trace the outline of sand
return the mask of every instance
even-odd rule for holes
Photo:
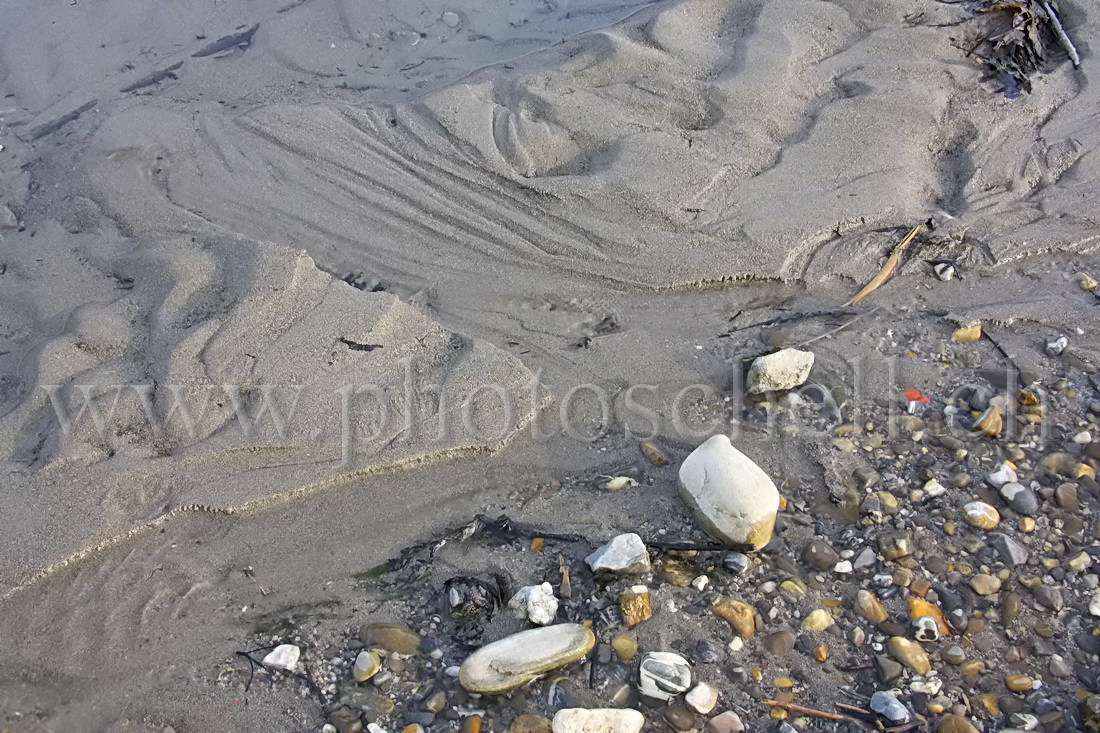
[[[1100,133],[1089,43],[1100,31],[1095,14],[1067,5],[1062,16],[1085,53],[1081,69],[1054,63],[1024,98],[1008,100],[956,46],[970,16],[957,4],[839,1],[524,2],[453,7],[431,3],[113,3],[15,2],[5,10],[0,81],[0,201],[13,215],[2,236],[0,383],[0,639],[0,708],[45,730],[100,730],[119,717],[173,724],[177,730],[318,729],[315,702],[279,698],[252,700],[245,715],[232,692],[209,684],[262,615],[281,609],[329,604],[352,623],[359,612],[349,575],[388,558],[401,546],[491,507],[602,535],[674,496],[674,473],[629,511],[602,496],[584,518],[544,497],[552,483],[640,461],[636,437],[653,432],[675,461],[738,415],[724,397],[736,390],[745,356],[817,337],[847,317],[781,319],[834,310],[876,273],[903,232],[929,219],[935,226],[897,276],[863,305],[877,309],[855,326],[814,344],[818,376],[871,400],[897,386],[943,384],[937,363],[885,364],[879,355],[905,343],[929,346],[949,336],[953,324],[979,319],[1022,369],[1049,370],[1043,338],[1071,332],[1077,358],[1098,360],[1094,297],[1077,289],[1072,273],[1096,266]],[[850,459],[825,456],[819,435],[771,451],[765,436],[745,435],[757,461],[774,473],[833,484]],[[955,258],[968,277],[939,283],[923,259]],[[66,436],[59,414],[77,415],[87,395],[105,418],[100,431],[87,411]],[[164,419],[175,401],[196,411],[194,422]],[[257,419],[263,394],[283,417]],[[779,331],[745,328],[769,320]]]

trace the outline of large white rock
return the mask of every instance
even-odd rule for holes
[[[651,566],[647,548],[639,536],[633,533],[628,533],[617,536],[584,559],[593,572],[605,571],[628,574],[641,574],[651,571]]]
[[[639,711],[631,709],[594,709],[568,708],[557,711],[551,724],[553,733],[639,733],[644,725],[644,716]]]
[[[498,694],[518,688],[540,675],[583,657],[594,646],[595,638],[591,630],[580,624],[565,623],[522,631],[482,647],[469,656],[461,665],[458,674],[459,682],[466,691],[482,694]]]
[[[278,646],[264,657],[263,662],[265,666],[292,671],[296,668],[300,657],[300,649],[297,645],[284,644]]]
[[[547,581],[540,585],[526,586],[522,588],[510,599],[508,606],[516,612],[517,617],[526,619],[537,625],[546,625],[552,622],[556,615],[559,605],[552,586]]]
[[[815,358],[814,353],[788,348],[755,359],[750,367],[747,377],[747,390],[751,393],[786,390],[792,389],[801,385],[807,380]]]
[[[724,435],[715,435],[703,443],[685,459],[679,470],[679,492],[682,499],[691,510],[699,524],[708,534],[722,542],[751,544],[756,549],[760,549],[770,540],[779,506],[779,494],[774,484],[759,466],[731,445],[729,438]]]

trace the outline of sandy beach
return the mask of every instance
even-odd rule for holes
[[[1100,456],[1100,131],[1093,45],[1100,17],[1081,2],[1056,8],[1080,65],[1045,25],[1045,58],[1024,89],[988,62],[1024,6],[987,10],[988,3],[819,0],[523,0],[461,4],[287,0],[236,3],[10,0],[0,39],[0,731],[309,731],[404,730],[535,733],[514,720],[526,713],[548,723],[561,708],[637,708],[648,730],[734,732],[717,714],[735,711],[747,730],[1084,730],[1082,702],[1099,693],[1100,488],[1094,475]],[[559,620],[590,624],[597,640],[592,654],[503,697],[469,695],[452,673],[472,650],[530,626],[506,610],[459,622],[447,583],[476,576],[503,595],[548,581],[561,601]],[[731,548],[678,551],[661,543],[713,544],[677,491],[682,461],[714,434],[724,434],[771,478],[783,500],[773,539],[739,566]],[[610,652],[624,632],[645,652],[681,652],[720,697],[712,712],[639,697],[637,664]],[[360,626],[393,622],[431,640],[418,656],[383,649],[386,678],[355,683],[350,665],[365,649]],[[785,347],[813,353],[813,369],[795,388],[752,395],[745,378],[753,359]],[[655,565],[642,579],[594,574],[583,558],[620,533],[640,534]],[[924,646],[933,668],[923,673],[889,651],[908,636],[915,597],[941,608],[949,624]],[[754,605],[757,633],[739,645],[711,608],[732,596]],[[304,650],[297,676],[261,667],[240,652],[286,642]],[[653,617],[628,628],[617,614],[619,592],[641,581],[653,595]],[[1007,462],[1036,507],[1022,511],[991,477]],[[880,690],[908,709],[904,724],[868,707]],[[478,516],[510,518],[501,532],[453,533]],[[891,617],[873,621],[855,602],[869,588]],[[974,524],[964,508],[979,500],[998,512],[991,527]],[[827,630],[802,625],[815,608],[831,616]],[[886,539],[902,533],[914,547],[894,557]],[[798,645],[777,655],[774,634],[789,630]],[[882,285],[848,304],[878,274]]]

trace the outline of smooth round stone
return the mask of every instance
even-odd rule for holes
[[[1022,515],[1033,515],[1038,513],[1040,504],[1037,494],[1031,489],[1019,483],[1013,481],[1000,486],[999,493],[1013,510]]]
[[[404,627],[387,623],[371,623],[363,626],[360,632],[360,639],[364,645],[369,648],[373,647],[380,648],[390,652],[406,655],[412,655],[418,653],[421,641],[420,635],[416,632]]]
[[[966,522],[972,526],[984,529],[993,529],[1000,523],[1000,516],[996,509],[991,505],[980,501],[974,501],[968,503],[963,506],[963,511]]]
[[[726,621],[736,633],[745,639],[751,638],[755,631],[755,609],[751,605],[744,602],[719,596],[710,607],[712,613]]]
[[[840,557],[836,550],[827,542],[819,539],[815,539],[806,545],[802,553],[802,560],[812,567],[820,571],[825,571],[833,568],[840,559]]]
[[[624,662],[631,662],[636,655],[638,650],[637,641],[630,637],[625,635],[618,635],[612,639],[611,645],[619,659]]]
[[[694,727],[695,721],[695,716],[692,710],[684,705],[675,705],[665,709],[663,717],[668,724],[674,729],[680,731],[689,731]]]
[[[787,630],[782,630],[773,633],[764,638],[763,643],[768,652],[777,657],[783,657],[793,649],[796,638],[795,634]]]
[[[888,617],[887,612],[879,600],[872,592],[865,589],[860,589],[857,593],[856,600],[856,604],[859,611],[865,618],[873,623],[880,623],[886,621]]]
[[[822,631],[826,629],[834,623],[833,619],[830,613],[824,609],[815,609],[808,614],[804,619],[802,623],[802,629],[809,631]]]
[[[591,630],[582,625],[566,623],[522,631],[482,647],[469,656],[460,667],[458,679],[462,687],[468,691],[483,694],[498,694],[518,688],[540,675],[581,658],[593,648],[596,640]]]
[[[716,705],[718,700],[718,690],[705,683],[699,683],[685,695],[685,703],[693,710],[698,713],[705,715],[710,713]]]
[[[931,665],[926,653],[918,643],[900,636],[890,637],[889,644],[890,652],[895,659],[904,664],[916,674],[921,675],[927,674],[931,669]]]
[[[646,696],[667,701],[690,688],[692,678],[690,666],[686,659],[677,654],[666,652],[649,652],[644,655],[639,667],[640,692]]]
[[[964,717],[954,714],[949,714],[942,719],[937,729],[937,733],[978,733],[978,729]]]
[[[569,708],[557,711],[552,722],[552,733],[639,733],[644,725],[645,719],[641,712],[631,709],[592,709]]]
[[[706,733],[743,733],[745,726],[737,714],[732,711],[726,711],[711,719],[706,726]]]
[[[522,714],[515,718],[509,728],[509,733],[551,733],[552,729],[552,725],[551,720],[543,716],[527,714]]]
[[[1031,690],[1033,686],[1033,682],[1032,678],[1026,675],[1006,675],[1004,679],[1007,688],[1015,692],[1019,692],[1027,690]]]
[[[921,642],[933,642],[939,639],[939,627],[935,619],[930,616],[922,616],[912,619],[911,623],[913,632],[914,639]]]
[[[952,645],[941,652],[940,656],[942,660],[950,664],[955,665],[962,664],[965,660],[965,654],[962,648],[957,645]]]
[[[363,650],[357,657],[354,663],[353,670],[353,675],[357,682],[363,682],[374,676],[379,670],[381,665],[381,661],[377,653],[372,650]]]
[[[980,573],[970,578],[970,587],[977,593],[984,596],[994,594],[1000,591],[1002,583],[1000,579],[995,576],[984,573]]]
[[[873,694],[869,703],[871,710],[892,724],[897,725],[907,723],[911,717],[907,708],[891,694],[883,691],[878,691]]]
[[[764,547],[771,539],[779,506],[779,494],[773,482],[759,466],[733,446],[726,435],[715,435],[694,450],[683,462],[679,470],[679,494],[703,530],[719,541],[732,544],[747,544],[758,550]]]

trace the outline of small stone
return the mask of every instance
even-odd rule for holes
[[[1082,551],[1066,562],[1067,569],[1074,572],[1081,572],[1088,568],[1092,563],[1091,556],[1086,552]]]
[[[558,602],[553,588],[549,582],[545,582],[540,585],[524,586],[509,601],[508,606],[515,611],[517,618],[526,619],[537,625],[546,625],[552,623],[556,616],[558,608]]]
[[[667,463],[667,459],[661,450],[651,442],[640,442],[640,448],[647,459],[653,465],[659,467]]]
[[[1089,613],[1094,616],[1100,617],[1100,591],[1096,591],[1092,596],[1089,602]]]
[[[984,573],[980,573],[970,578],[970,585],[973,590],[980,595],[991,595],[1000,591],[1002,583],[1000,579],[995,576]]]
[[[690,730],[694,727],[695,721],[695,716],[692,710],[684,705],[674,705],[665,709],[663,715],[665,721],[673,730],[685,732]]]
[[[820,571],[825,571],[835,566],[840,559],[840,557],[836,550],[827,542],[819,539],[815,539],[806,545],[802,553],[802,560],[812,567]]]
[[[629,628],[651,617],[652,613],[648,588],[643,585],[637,585],[619,594],[619,605],[624,622]]]
[[[469,656],[462,664],[459,671],[459,682],[466,691],[482,694],[498,694],[515,689],[544,673],[581,658],[591,650],[595,643],[595,638],[591,630],[582,625],[567,623],[522,631],[482,647]]]
[[[923,616],[912,619],[913,635],[914,639],[920,642],[933,642],[939,639],[940,635],[939,627],[936,620],[930,616]]]
[[[468,717],[463,720],[458,733],[480,733],[482,720],[481,715],[475,714]],[[371,733],[376,733],[375,731],[371,731]],[[384,729],[381,733],[385,733]]]
[[[335,728],[338,733],[360,733],[363,729],[362,723],[358,712],[347,706],[341,706],[330,713],[328,717],[329,723]]]
[[[942,611],[938,606],[924,599],[923,596],[915,595],[910,597],[907,601],[910,618],[914,620],[921,617],[930,617],[934,619],[937,625],[938,633],[943,636],[950,632]],[[911,586],[910,591],[914,590]]]
[[[638,649],[638,643],[632,638],[625,635],[618,635],[612,639],[611,645],[619,659],[625,662],[629,662],[636,656]]]
[[[374,676],[380,670],[381,662],[379,655],[374,650],[363,650],[358,655],[355,660],[353,667],[353,676],[357,682],[363,682]]]
[[[732,446],[727,436],[719,434],[710,438],[692,452],[684,461],[679,470],[679,491],[681,498],[691,511],[703,530],[719,541],[732,544],[749,544],[759,551],[771,538],[779,505],[779,493],[771,479],[750,459]]]
[[[442,21],[448,28],[455,28],[460,24],[461,20],[460,16],[456,13],[452,11],[445,11],[441,17]]]
[[[907,708],[890,693],[882,691],[876,691],[872,696],[869,704],[872,711],[893,725],[901,725],[909,722],[911,716]]]
[[[1080,503],[1076,485],[1068,483],[1063,483],[1058,486],[1055,491],[1055,502],[1063,509],[1070,512],[1076,512],[1080,510]]]
[[[1080,701],[1078,711],[1082,721],[1085,733],[1100,733],[1100,695],[1093,694],[1086,697]]]
[[[264,657],[263,662],[265,666],[289,671],[293,671],[297,666],[300,656],[300,648],[292,644],[283,644],[278,646]]]
[[[1037,495],[1033,490],[1016,482],[1009,482],[1002,485],[999,490],[1000,494],[1015,512],[1025,515],[1032,515],[1038,512],[1040,503]]]
[[[736,633],[744,639],[751,638],[755,631],[755,609],[750,605],[740,601],[719,596],[710,607],[712,613],[726,621]]]
[[[991,406],[975,421],[975,427],[990,436],[996,437],[1001,435],[1003,428],[1003,420],[1000,412],[995,406]]]
[[[752,394],[793,389],[803,384],[808,377],[814,362],[814,353],[788,348],[755,359],[749,369],[746,380],[748,393]]]
[[[426,699],[423,706],[425,710],[434,714],[440,713],[447,706],[447,695],[444,691],[439,690]]]
[[[961,665],[965,660],[965,654],[961,647],[957,645],[952,645],[942,651],[940,655],[942,660],[953,665]]]
[[[1010,567],[1018,566],[1026,563],[1029,557],[1028,549],[1008,535],[1001,533],[991,533],[988,539],[989,544],[998,554],[1003,562]]]
[[[884,681],[890,682],[902,676],[904,668],[900,663],[883,655],[877,655],[874,659],[876,665]]]
[[[509,727],[509,733],[551,733],[552,729],[552,725],[551,720],[543,716],[530,714],[521,714],[515,718]]]
[[[963,506],[964,517],[969,525],[983,529],[993,529],[1000,523],[1000,515],[993,506],[981,501],[974,501],[968,503]]]
[[[689,663],[680,655],[668,652],[650,652],[643,655],[639,668],[640,691],[643,695],[667,701],[690,688],[692,675]]]
[[[982,332],[980,324],[974,324],[966,326],[959,327],[954,330],[951,338],[952,342],[957,343],[976,341],[981,338]]]
[[[926,653],[918,643],[900,636],[894,636],[889,639],[889,648],[893,657],[904,664],[917,675],[924,675],[931,671],[931,665]]]
[[[825,662],[828,658],[828,648],[826,644],[822,643],[813,649],[812,656],[819,662]]]
[[[985,666],[984,662],[980,660],[965,660],[962,664],[958,665],[960,674],[966,676],[976,675],[983,671]]]
[[[996,470],[987,476],[987,482],[994,488],[998,489],[1007,483],[1017,482],[1017,475],[1014,469],[1008,465],[1002,462]]]
[[[1087,273],[1085,272],[1078,272],[1075,276],[1077,279],[1078,284],[1081,289],[1087,291],[1092,291],[1097,289],[1098,285],[1097,280]]]
[[[726,711],[711,719],[706,726],[706,733],[743,733],[745,729],[744,725],[738,715],[732,711]]]
[[[772,633],[764,638],[763,643],[768,652],[777,657],[783,657],[793,649],[796,639],[795,635],[786,629]]]
[[[878,544],[879,550],[887,560],[897,560],[903,557],[909,556],[912,552],[912,543],[908,532],[898,531],[885,533],[878,537]]]
[[[1053,611],[1060,611],[1064,604],[1064,598],[1060,589],[1044,584],[1031,589],[1033,594],[1040,604]]]
[[[941,483],[934,479],[932,479],[925,483],[923,487],[926,496],[931,497],[936,497],[943,494],[948,490]]]
[[[595,709],[568,708],[557,711],[552,722],[552,733],[639,733],[644,725],[645,719],[641,712],[631,709]]]
[[[585,561],[594,573],[602,571],[625,574],[642,574],[652,571],[647,548],[640,537],[634,533],[627,533],[616,536],[608,543],[586,557]]]
[[[360,639],[367,648],[380,648],[386,651],[406,655],[418,654],[422,637],[416,632],[401,626],[385,623],[371,623],[363,626],[360,632]]]
[[[879,623],[887,621],[888,615],[885,609],[877,598],[872,592],[865,589],[861,589],[857,592],[856,601],[857,607],[860,612],[865,618],[873,623]]]
[[[726,555],[723,561],[723,565],[732,572],[737,575],[744,574],[752,563],[746,554],[734,552]]]
[[[705,715],[710,713],[716,705],[718,700],[718,691],[705,683],[699,683],[686,694],[685,698],[685,702],[691,709],[700,714]]]
[[[833,571],[839,574],[848,574],[853,572],[853,563],[849,560],[841,560],[834,566]]]
[[[808,614],[803,620],[802,625],[802,629],[808,631],[823,631],[833,624],[834,621],[830,613],[824,609],[815,609]]]
[[[944,717],[937,728],[937,733],[979,733],[978,729],[964,717],[954,714],[949,714]]]
[[[1026,675],[1006,675],[1004,679],[1006,687],[1010,690],[1017,692],[1033,689],[1033,682],[1032,678]]]

